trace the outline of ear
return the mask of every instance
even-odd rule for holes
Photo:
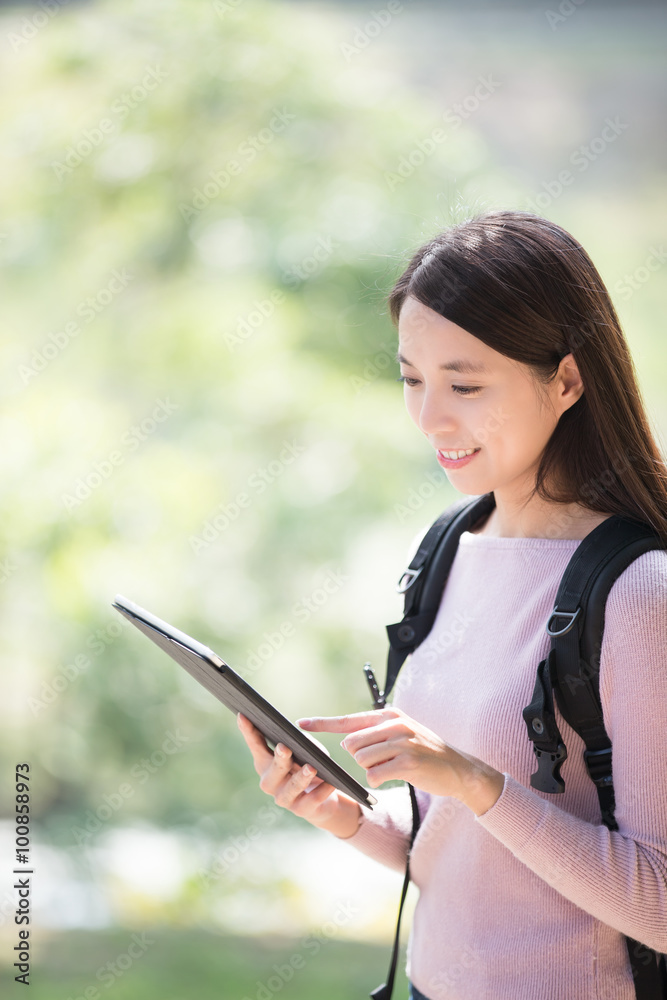
[[[556,379],[557,389],[557,399],[563,412],[574,404],[584,392],[584,388],[577,364],[571,352],[561,359]]]

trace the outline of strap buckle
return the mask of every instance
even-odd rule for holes
[[[573,627],[574,623],[581,611],[580,606],[573,612],[561,612],[554,608],[548,620],[546,627],[547,634],[551,637],[558,637],[566,634]],[[569,619],[564,628],[555,631],[551,629],[551,622],[556,618]]]
[[[612,786],[612,748],[608,747],[600,750],[584,750],[583,755],[585,763],[589,776],[598,788],[607,788]]]
[[[407,569],[403,572],[396,585],[396,593],[403,594],[410,588],[424,568],[423,565],[415,569]]]
[[[533,743],[533,750],[537,760],[538,770],[531,777],[531,786],[546,793],[553,794],[563,793],[566,785],[560,775],[560,769],[567,757],[567,748],[561,741],[557,746],[556,752],[541,750]]]

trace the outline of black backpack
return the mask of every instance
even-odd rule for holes
[[[643,552],[665,547],[650,525],[614,514],[594,529],[580,543],[567,566],[560,583],[553,610],[545,626],[552,643],[547,657],[538,665],[532,702],[522,712],[537,761],[537,770],[531,777],[531,785],[544,792],[558,794],[565,789],[559,770],[567,754],[554,714],[553,695],[564,719],[583,740],[585,766],[598,792],[602,822],[611,830],[615,830],[611,743],[605,731],[599,692],[599,665],[607,595],[620,573]],[[476,498],[457,501],[441,514],[425,534],[407,569],[401,575],[396,589],[405,596],[403,621],[386,627],[390,643],[384,692],[379,691],[369,667],[365,667],[376,709],[384,706],[405,659],[425,640],[433,625],[460,537],[496,507],[493,492]],[[667,958],[626,936],[637,1000],[667,1000]],[[408,784],[413,822],[388,981],[370,994],[371,1000],[391,1000],[398,953],[401,914],[409,882],[409,855],[421,820],[413,786]]]

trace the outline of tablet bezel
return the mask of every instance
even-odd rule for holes
[[[294,761],[301,766],[307,763],[315,768],[319,776],[370,809],[378,800],[307,734],[292,723],[235,671],[213,650],[118,593],[112,606],[171,657],[231,711],[245,715],[260,731],[273,750],[277,742],[283,742],[292,752]],[[222,690],[228,700],[221,696]]]

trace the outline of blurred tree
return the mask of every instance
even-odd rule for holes
[[[409,427],[393,377],[394,336],[382,299],[407,248],[450,217],[470,159],[485,170],[474,129],[452,131],[433,141],[438,112],[404,91],[401,78],[373,56],[371,44],[350,54],[348,24],[331,9],[300,10],[297,18],[273,3],[108,3],[62,10],[37,28],[25,10],[4,17],[11,50],[2,91],[4,185],[0,193],[3,312],[2,534],[9,567],[2,610],[11,721],[1,737],[5,753],[20,745],[41,770],[36,813],[63,845],[127,783],[132,787],[111,821],[139,817],[186,825],[213,814],[223,834],[257,803],[255,777],[230,715],[177,666],[121,625],[108,605],[118,590],[211,644],[290,714],[366,707],[361,662],[386,651],[382,626],[399,611],[392,589],[409,539],[448,495],[447,483]],[[143,783],[144,765],[174,731],[190,739]],[[405,236],[405,212],[418,233]]]

